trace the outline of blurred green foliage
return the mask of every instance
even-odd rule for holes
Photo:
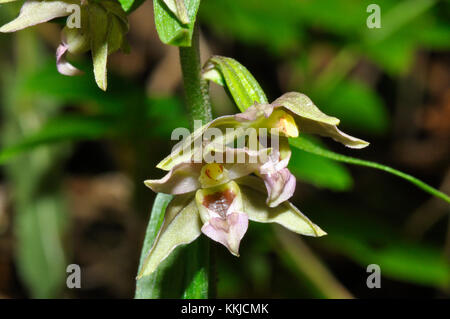
[[[25,153],[5,167],[5,172],[9,180],[12,195],[15,206],[14,233],[17,238],[15,253],[19,275],[33,298],[54,298],[60,296],[65,280],[65,271],[67,264],[63,238],[66,232],[68,224],[68,217],[64,198],[61,191],[61,160],[66,157],[67,151],[66,147],[45,145],[39,149]],[[20,79],[36,66],[36,62],[44,55],[42,48],[32,32],[28,31],[20,34],[17,38],[17,48],[20,52],[16,71],[4,63],[1,79],[3,96],[1,101],[3,108],[2,143],[7,144],[23,141],[28,129],[32,127],[38,127],[44,122],[55,115],[57,108],[56,104],[41,98],[32,98],[20,94]]]

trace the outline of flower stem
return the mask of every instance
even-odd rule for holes
[[[194,120],[200,120],[205,123],[212,120],[212,116],[208,82],[201,77],[201,65],[199,41],[199,32],[197,27],[194,30],[191,47],[180,47],[179,51],[180,53],[180,60],[187,103],[190,111],[191,126],[193,129],[193,124]]]
[[[201,63],[198,26],[194,30],[191,47],[180,47],[180,60],[183,78],[186,100],[189,109],[190,115],[191,128],[194,129],[194,120],[201,120],[203,124],[212,120],[212,116],[208,82],[202,78],[201,71],[202,66]],[[187,257],[185,268],[188,273],[187,277],[192,279],[188,289],[182,297],[188,299],[195,298],[204,298],[215,297],[215,293],[213,290],[215,280],[213,275],[214,256],[210,248],[210,243],[202,236],[195,242],[188,247],[189,252],[185,256]]]

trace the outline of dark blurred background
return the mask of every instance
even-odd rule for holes
[[[147,1],[130,15],[130,54],[113,54],[109,61],[109,86],[106,94],[96,87],[88,56],[70,58],[86,72],[83,76],[70,78],[57,74],[53,53],[60,39],[60,24],[49,23],[13,34],[0,34],[0,107],[1,111],[0,192],[0,298],[133,298],[140,249],[154,196],[143,184],[144,179],[161,177],[164,173],[153,167],[171,150],[170,134],[173,128],[189,125],[184,103],[177,48],[162,45],[154,28],[152,1]],[[287,91],[299,91],[308,95],[323,112],[340,118],[343,131],[372,142],[365,150],[349,150],[329,140],[321,140],[323,146],[340,153],[386,164],[411,174],[450,195],[450,2],[427,0],[379,0],[382,29],[368,29],[366,7],[374,1],[348,0],[204,0],[201,5],[199,15],[203,58],[216,54],[233,57],[247,67],[260,83],[271,101]],[[368,168],[345,165],[294,149],[290,167],[299,180],[293,203],[329,234],[319,239],[295,236],[276,226],[252,223],[241,245],[241,258],[232,257],[222,246],[217,246],[218,297],[321,298],[386,298],[407,297],[448,298],[450,294],[450,206],[397,177]],[[232,114],[238,111],[221,87],[210,85],[215,115]],[[82,271],[82,289],[66,289],[66,265],[80,264]],[[380,289],[369,289],[366,284],[368,264],[380,264],[382,277]],[[17,16],[21,3],[0,5],[0,25]]]

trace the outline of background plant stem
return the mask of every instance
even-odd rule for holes
[[[280,227],[276,227],[274,233],[277,238],[284,249],[277,250],[281,258],[290,258],[293,262],[296,268],[296,273],[304,275],[310,282],[325,298],[338,299],[351,299],[355,297],[340,283],[300,237]]]

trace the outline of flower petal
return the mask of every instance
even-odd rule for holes
[[[232,180],[257,172],[259,168],[262,164],[261,160],[265,159],[271,150],[270,148],[263,149],[259,151],[254,151],[246,149],[240,149],[226,148],[225,152],[215,148],[210,149],[215,152],[216,156],[222,153],[218,158],[220,162],[204,163],[197,163],[191,162],[185,163],[181,163],[173,167],[163,178],[155,180],[148,180],[143,183],[156,192],[176,195],[191,192],[201,188],[206,188],[218,186],[227,183]],[[228,159],[231,163],[220,164]],[[236,162],[239,160],[243,162]]]
[[[196,197],[196,201],[200,216],[204,224],[201,230],[205,235],[222,244],[235,256],[239,256],[239,245],[248,228],[248,218],[246,214],[242,212],[242,199],[239,186],[233,181],[226,184],[212,188],[197,190]]]
[[[234,181],[229,182],[229,183],[214,187],[197,190],[195,197],[201,218],[204,223],[208,222],[210,218],[217,217],[225,218],[229,214],[235,212],[242,211],[242,200],[239,187]]]
[[[248,228],[248,218],[247,214],[240,212],[234,212],[229,214],[224,218],[215,217],[210,219],[201,229],[202,233],[225,246],[232,254],[239,257],[239,248],[240,242],[246,232]]]
[[[200,236],[202,224],[195,201],[191,195],[187,196],[178,196],[167,206],[165,218],[157,237],[145,260],[137,279],[149,275],[155,271],[160,263],[167,258],[172,251],[178,246],[190,243]]]
[[[191,192],[197,190],[201,185],[199,181],[200,174],[202,167],[202,163],[181,163],[176,166],[167,174],[163,178],[156,180],[147,180],[144,182],[146,186],[150,188],[155,192],[170,194],[181,194]]]
[[[175,166],[183,162],[188,162],[192,160],[193,155],[197,153],[202,146],[203,148],[203,135],[208,128],[214,128],[223,129],[237,127],[241,125],[232,115],[225,116],[219,117],[208,123],[200,127],[193,132],[187,137],[181,141],[174,147],[173,151],[156,166],[158,168],[169,171]]]
[[[89,24],[91,48],[94,70],[95,80],[99,88],[106,91],[107,85],[107,68],[108,46],[108,32],[110,24],[110,20],[107,15],[106,11],[102,7],[95,3],[90,3],[89,8]]]
[[[296,185],[296,179],[287,168],[291,155],[290,147],[286,138],[282,138],[279,142],[278,147],[275,147],[268,161],[259,168],[259,174],[264,181],[267,191],[268,197],[266,203],[271,207],[276,207],[281,203],[289,199],[294,193]]]
[[[369,145],[369,143],[341,132],[337,127],[340,121],[337,118],[328,116],[319,110],[311,100],[310,98],[303,94],[296,92],[290,92],[281,96],[272,103],[275,107],[282,106],[298,116],[295,119],[301,132],[310,133],[332,138],[336,141],[341,143],[350,148],[363,148]]]
[[[244,209],[244,211],[252,221],[264,223],[277,223],[294,232],[304,235],[318,237],[322,236],[326,234],[321,228],[313,223],[294,206],[290,202],[286,201],[275,207],[268,207],[265,203],[261,201],[261,196],[264,196],[264,186],[258,178],[249,176],[241,178],[237,181],[241,191]]]
[[[66,60],[65,56],[68,51],[68,46],[64,44],[60,44],[57,49],[56,54],[56,64],[58,72],[64,75],[70,76],[79,75],[83,73],[83,72],[78,69],[71,64]]]
[[[267,204],[271,207],[275,207],[292,197],[295,191],[296,185],[296,179],[290,172],[286,167],[274,173],[266,174],[261,174],[267,189],[268,196],[267,200]]]
[[[269,104],[259,104],[255,103],[255,104],[248,108],[247,108],[245,112],[235,114],[235,118],[240,121],[254,121],[260,117],[263,116],[266,118],[270,118],[269,117],[273,111],[274,107],[273,105]]]
[[[63,1],[41,1],[31,0],[24,3],[17,18],[1,27],[0,32],[6,33],[9,32],[14,32],[32,26],[49,21],[55,18],[69,16],[72,12],[67,8],[77,2]]]

